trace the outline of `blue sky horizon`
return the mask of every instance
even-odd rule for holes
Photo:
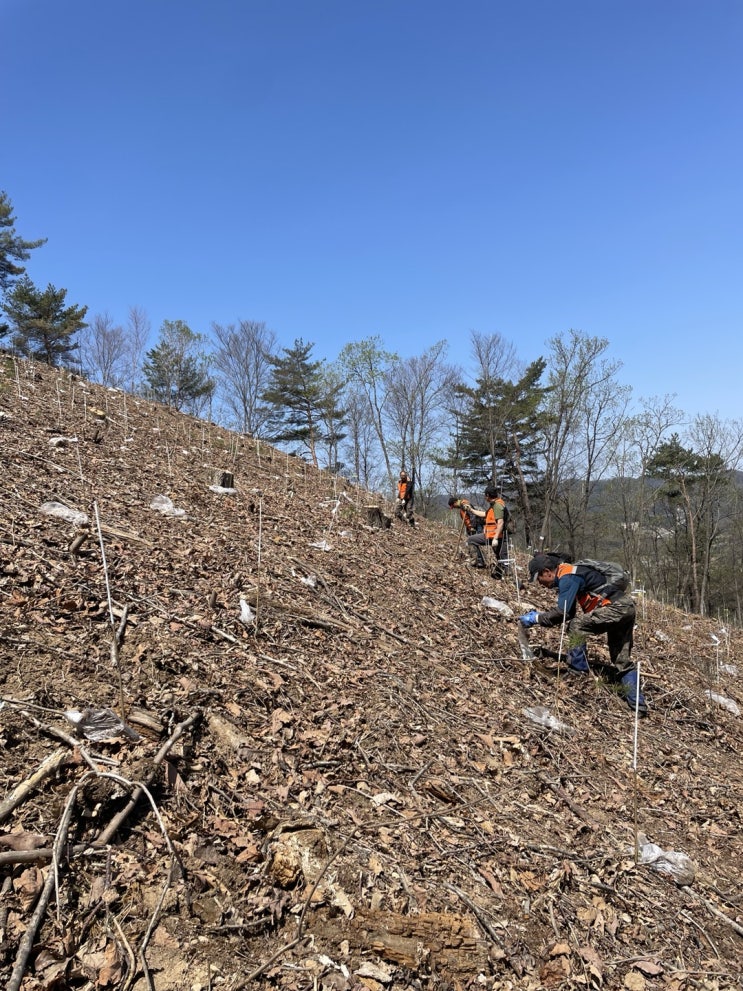
[[[610,341],[609,356],[624,363],[620,376],[637,398],[673,394],[683,411],[740,418],[740,405],[743,131],[741,124],[743,5],[729,0],[704,4],[666,0],[536,0],[517,5],[477,0],[455,7],[440,0],[276,1],[197,0],[98,4],[88,0],[0,0],[0,23],[6,48],[0,186],[12,200],[19,235],[49,240],[26,264],[33,282],[67,288],[68,300],[124,324],[131,305],[143,308],[152,323],[152,345],[163,320],[183,320],[198,334],[241,319],[264,321],[285,348],[299,338],[315,343],[314,356],[333,360],[346,342],[375,336],[406,358],[446,338],[451,362],[468,367],[470,331],[501,334],[526,363],[545,353],[548,339],[575,329]]]

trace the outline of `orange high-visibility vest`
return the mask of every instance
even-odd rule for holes
[[[478,517],[468,499],[463,498],[456,504],[459,510],[460,516],[469,534],[476,530]]]
[[[610,604],[611,600],[597,593],[593,593],[584,589],[575,597],[584,613],[588,613],[600,606],[605,606]],[[557,579],[569,574],[577,574],[577,565],[565,563],[561,563],[557,569]]]
[[[504,519],[502,514],[498,521],[495,515],[495,506],[497,505],[503,509],[506,503],[501,499],[497,499],[489,507],[486,514],[485,521],[484,532],[487,539],[491,540],[497,536],[497,525],[500,519],[501,525],[501,536],[503,531]]]

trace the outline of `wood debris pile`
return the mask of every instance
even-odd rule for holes
[[[549,591],[519,585],[527,557],[516,548],[509,576],[501,582],[467,566],[456,529],[432,522],[370,526],[377,498],[257,441],[127,395],[6,357],[0,367],[0,651],[0,979],[9,989],[343,989],[734,988],[743,969],[741,705],[741,632],[639,598],[636,645],[652,716],[640,723],[635,750],[634,718],[602,666],[605,650],[591,643],[592,675],[568,675],[557,661],[558,631],[531,632],[536,660],[522,661],[515,616],[554,603]]]

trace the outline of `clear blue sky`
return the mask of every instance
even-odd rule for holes
[[[184,320],[197,333],[241,319],[265,321],[285,347],[299,337],[315,342],[314,356],[334,359],[345,342],[377,335],[405,357],[445,337],[451,360],[467,364],[470,330],[504,335],[527,361],[545,352],[545,340],[573,328],[607,339],[637,397],[675,393],[684,410],[742,417],[743,300],[743,2],[736,0],[185,0],[0,0],[2,59],[0,187],[10,195],[20,236],[49,238],[27,264],[34,283],[67,288],[68,300],[124,323],[133,304],[147,311],[155,335],[163,320]]]

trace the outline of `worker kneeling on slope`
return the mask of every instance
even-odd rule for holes
[[[567,660],[570,670],[583,674],[589,671],[586,647],[587,635],[606,633],[611,661],[617,670],[622,691],[629,706],[643,716],[647,715],[648,709],[640,688],[637,670],[631,658],[636,611],[634,600],[627,592],[628,576],[617,565],[596,561],[565,562],[558,554],[538,554],[528,563],[530,577],[544,587],[558,589],[557,608],[543,611],[532,610],[519,618],[525,629],[535,625],[546,627],[560,626],[565,618],[568,622],[569,646]]]

